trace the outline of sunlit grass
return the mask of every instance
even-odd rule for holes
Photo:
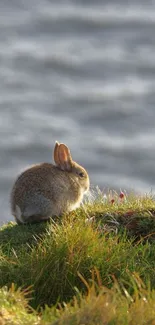
[[[23,289],[30,288],[28,305],[23,304],[25,317],[32,317],[33,324],[33,316],[38,323],[34,324],[46,324],[46,320],[53,324],[145,324],[144,319],[150,322],[154,317],[155,298],[154,294],[155,282],[154,272],[155,268],[155,246],[154,242],[155,234],[155,202],[152,195],[138,196],[112,192],[105,194],[98,190],[98,194],[92,192],[90,197],[81,208],[59,219],[45,223],[21,226],[11,223],[0,228],[0,287],[12,288],[13,282],[18,293],[11,291],[11,294],[24,294],[18,291],[19,287]],[[91,284],[94,270],[99,274],[100,282],[98,289]],[[41,314],[29,313],[28,306],[39,309],[43,308]],[[6,288],[1,291],[1,298],[6,294],[6,302],[8,301],[10,293]],[[65,302],[65,308],[58,308],[49,306]],[[96,307],[91,312],[92,298]],[[12,301],[9,305],[12,309],[14,304]],[[139,315],[145,313],[143,320]],[[137,320],[137,323],[132,320],[135,316]],[[148,306],[149,314],[144,306]],[[20,322],[15,322],[9,324],[20,324]],[[26,320],[24,324],[31,324]]]

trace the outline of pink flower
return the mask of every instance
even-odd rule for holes
[[[134,213],[135,212],[130,210],[125,214],[128,216],[132,216]]]
[[[124,194],[123,192],[120,192],[119,198],[122,199],[123,199],[125,195]]]

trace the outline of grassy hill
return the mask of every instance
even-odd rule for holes
[[[139,325],[144,324],[155,325],[155,201],[151,195],[139,196],[119,194],[110,191],[106,197],[99,190],[97,197],[88,201],[80,208],[68,215],[61,216],[61,218],[38,224],[20,226],[12,222],[0,227],[0,324],[26,324],[75,325],[132,324]]]

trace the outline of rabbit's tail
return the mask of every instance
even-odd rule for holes
[[[16,218],[19,222],[23,224],[24,222],[22,216],[21,210],[19,206],[17,204],[16,207],[15,212]]]

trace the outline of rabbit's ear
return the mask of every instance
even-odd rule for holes
[[[60,162],[58,153],[58,149],[60,145],[59,142],[56,141],[54,151],[54,160],[56,164],[56,165],[60,167]]]
[[[71,171],[72,167],[72,159],[69,148],[65,145],[64,144],[60,144],[58,147],[58,153],[60,164],[61,169],[64,170]]]

